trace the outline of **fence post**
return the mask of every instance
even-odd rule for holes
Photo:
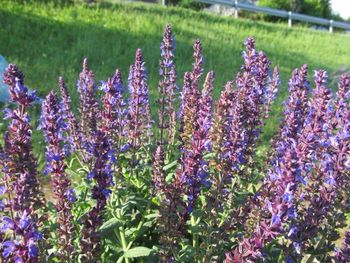
[[[237,18],[238,18],[238,0],[234,0],[234,8],[235,6],[234,17]]]
[[[292,25],[292,13],[290,10],[288,13],[288,27],[290,27],[291,29]]]
[[[333,22],[332,18],[329,22],[329,32],[332,33],[333,33]]]

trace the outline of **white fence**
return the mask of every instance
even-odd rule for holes
[[[266,7],[256,6],[251,4],[241,3],[236,0],[231,1],[229,0],[196,0],[194,1],[210,4],[216,4],[229,6],[234,8],[248,11],[264,13],[270,15],[284,18],[288,19],[288,24],[291,28],[293,20],[311,23],[326,26],[329,28],[329,32],[333,33],[333,28],[339,28],[347,30],[350,30],[350,23],[336,21],[307,15],[305,15],[288,11],[275,9]]]

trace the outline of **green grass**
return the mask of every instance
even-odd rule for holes
[[[256,37],[257,48],[266,52],[273,65],[278,65],[281,71],[282,87],[279,99],[274,108],[272,120],[268,123],[264,139],[266,143],[277,124],[281,101],[286,95],[287,81],[293,69],[307,62],[311,70],[323,68],[332,73],[342,66],[350,67],[350,36],[343,34],[331,34],[298,27],[290,29],[284,24],[274,24],[223,17],[177,8],[165,8],[161,6],[136,3],[110,5],[84,6],[70,6],[62,7],[32,3],[23,5],[2,0],[0,7],[0,53],[13,63],[17,63],[26,75],[26,82],[29,87],[37,89],[41,98],[53,88],[57,89],[57,76],[62,75],[68,83],[75,102],[77,97],[75,83],[81,68],[81,63],[84,57],[89,57],[90,66],[95,72],[96,80],[105,79],[113,73],[116,67],[121,68],[125,81],[129,66],[133,61],[136,48],[142,48],[149,74],[149,85],[152,97],[152,110],[156,113],[154,103],[157,92],[159,49],[163,28],[166,23],[172,23],[177,41],[176,64],[181,87],[183,73],[191,69],[192,59],[192,43],[197,37],[202,40],[205,59],[205,71],[212,70],[216,71],[216,96],[218,95],[225,82],[234,78],[242,63],[241,54],[244,39],[248,36]]]

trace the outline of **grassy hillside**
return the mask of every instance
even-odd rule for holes
[[[4,55],[10,62],[19,64],[26,74],[27,85],[38,90],[40,96],[46,95],[50,89],[57,88],[57,78],[60,74],[66,79],[73,95],[76,99],[75,82],[80,71],[82,59],[88,56],[91,68],[96,72],[96,80],[105,79],[113,73],[116,67],[121,68],[125,81],[129,65],[133,62],[135,49],[139,47],[143,49],[149,76],[149,83],[153,103],[156,97],[158,76],[159,47],[165,23],[172,23],[177,40],[176,61],[180,87],[184,71],[191,70],[192,56],[192,43],[197,38],[202,39],[205,58],[205,71],[214,70],[217,76],[215,92],[217,96],[227,80],[233,79],[242,62],[241,55],[244,39],[248,36],[255,36],[258,48],[266,52],[273,64],[280,67],[283,82],[279,100],[275,107],[273,120],[276,120],[282,99],[286,93],[288,77],[293,69],[305,63],[309,64],[311,70],[325,68],[331,73],[343,66],[350,66],[350,36],[313,31],[305,28],[288,28],[284,25],[273,24],[221,17],[177,8],[165,8],[160,6],[135,3],[88,7],[80,6],[57,7],[52,5],[30,4],[21,5],[3,0],[0,6],[0,54]],[[264,136],[269,137],[277,122],[271,121]]]

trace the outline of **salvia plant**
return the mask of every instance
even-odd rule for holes
[[[29,263],[42,262],[212,262],[240,263],[247,262],[350,262],[350,227],[348,223],[350,175],[350,75],[342,75],[336,92],[327,85],[328,77],[325,70],[316,70],[312,77],[306,64],[292,72],[278,130],[274,134],[268,149],[262,147],[261,137],[280,86],[278,67],[273,68],[265,53],[256,49],[254,38],[248,37],[244,44],[243,63],[239,72],[223,88],[216,101],[213,97],[215,86],[215,72],[206,69],[201,40],[195,40],[193,47],[193,63],[182,76],[177,76],[175,64],[175,39],[171,25],[166,25],[160,47],[159,77],[157,88],[148,86],[146,63],[141,49],[137,49],[127,79],[123,79],[120,69],[116,69],[106,81],[96,82],[86,58],[76,84],[80,104],[72,105],[69,89],[61,76],[58,80],[58,93],[51,91],[42,101],[24,84],[24,75],[15,64],[9,64],[4,75],[4,81],[9,87],[11,102],[3,112],[8,124],[0,149],[0,246],[1,262]],[[33,126],[37,126],[45,141],[45,165],[36,159],[32,145]],[[36,100],[41,102],[41,114],[38,125],[28,117]],[[157,114],[151,115],[150,92],[154,88],[157,92]],[[183,80],[179,91],[179,79]]]

